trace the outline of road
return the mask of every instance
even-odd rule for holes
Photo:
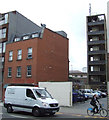
[[[89,102],[90,104],[90,100],[87,100],[89,101],[79,103],[75,103],[74,105],[70,107],[67,107],[63,106],[65,107],[60,107],[60,111],[58,112],[53,116],[36,117],[35,117],[30,113],[25,112],[21,112],[7,113],[5,108],[1,105],[0,109],[1,107],[0,112],[0,116],[2,115],[3,118],[24,118],[33,119],[37,119],[39,120],[43,118],[49,119],[53,118],[51,119],[55,118],[53,119],[62,118],[66,119],[69,118],[96,118],[101,119],[99,118],[103,119],[107,119],[106,118],[100,117],[99,113],[97,116],[97,114],[91,117],[87,115],[87,109],[90,105]],[[107,108],[107,98],[102,98],[98,100],[101,101],[99,102],[104,104],[104,108],[108,109]],[[107,118],[109,118],[108,116]]]

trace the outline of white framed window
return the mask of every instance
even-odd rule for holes
[[[28,56],[26,57],[31,58],[32,58],[32,48],[28,48]]]
[[[33,35],[32,33],[32,38],[39,37],[39,34],[38,33],[34,33]]]
[[[18,53],[17,59],[20,60],[22,59],[22,50],[20,49],[19,48]]]
[[[27,36],[23,36],[23,40],[25,40],[29,39],[29,36],[25,35]]]
[[[28,65],[27,68],[27,76],[32,76],[31,71],[32,68],[31,65]]]
[[[15,38],[14,41],[16,42],[22,40],[19,38]]]
[[[21,66],[18,66],[17,69],[17,77],[21,77]]]
[[[9,61],[12,61],[13,59],[13,51],[9,51]]]
[[[4,42],[3,45],[3,53],[5,53],[6,49],[6,42]]]
[[[9,67],[8,70],[8,77],[12,77],[12,67]]]

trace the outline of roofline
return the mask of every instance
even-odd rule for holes
[[[92,15],[86,16],[89,17],[90,17],[102,15],[106,16],[105,13],[104,14],[100,14]]]
[[[58,34],[58,35],[63,37],[69,40],[68,38],[63,36],[52,30],[48,28],[44,28],[56,34]]]

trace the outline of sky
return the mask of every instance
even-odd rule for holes
[[[69,65],[69,69],[72,70],[79,70],[81,71],[83,67],[87,67],[87,44],[86,25],[86,16],[89,16],[89,3],[91,3],[91,13],[92,15],[99,14],[107,14],[107,1],[109,1],[109,0],[16,0],[4,0],[0,1],[0,13],[5,13],[7,12],[16,10],[35,23],[40,26],[41,22],[42,24],[46,24],[46,27],[54,31],[58,31],[62,30],[66,32],[69,40],[69,61],[70,61]]]

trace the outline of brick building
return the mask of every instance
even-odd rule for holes
[[[84,72],[77,70],[70,70],[69,73],[69,81],[72,81],[73,83],[73,87],[76,87],[76,89],[85,88],[86,88],[88,84],[87,73],[88,72]]]
[[[5,57],[6,43],[10,43],[13,42],[14,37],[17,35],[17,36],[20,35],[27,33],[37,31],[35,30],[40,31],[41,31],[42,28],[37,25],[30,20],[28,19],[24,16],[18,12],[16,11],[10,11],[12,12],[3,13],[1,14],[0,12],[0,101],[2,98],[2,91],[3,85],[4,67]]]
[[[6,48],[5,58],[4,77],[4,85],[6,86],[7,84],[14,83],[33,83],[37,84],[38,81],[68,81],[69,60],[68,55],[68,43],[69,41],[65,32],[61,31],[57,32],[55,32],[47,28],[44,27],[46,26],[42,26],[42,31],[40,32],[36,32],[15,37],[12,43],[7,43]]]

